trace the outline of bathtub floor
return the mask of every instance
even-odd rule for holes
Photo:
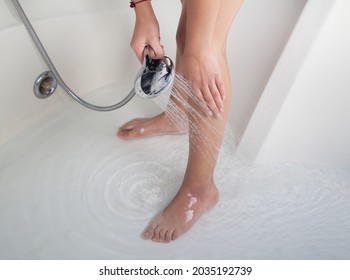
[[[133,141],[122,141],[115,137],[115,130],[128,119],[138,116],[149,116],[155,105],[150,101],[145,101],[135,97],[133,101],[118,111],[111,113],[96,113],[73,104],[69,109],[57,113],[48,121],[38,123],[31,129],[17,136],[13,141],[0,147],[0,259],[350,259],[350,173],[314,165],[290,163],[267,165],[251,165],[234,155],[231,136],[227,133],[215,176],[221,195],[220,203],[202,218],[189,232],[173,243],[159,244],[142,240],[140,234],[152,217],[160,211],[174,195],[181,183],[186,164],[186,136],[165,136]],[[117,89],[112,86],[98,90],[98,99]]]

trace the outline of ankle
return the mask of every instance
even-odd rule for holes
[[[190,183],[188,182],[184,182],[183,185],[184,186],[183,191],[196,197],[201,198],[201,197],[206,198],[207,196],[211,196],[214,193],[218,193],[218,191],[214,182],[211,180],[212,181],[205,182],[201,181],[201,182],[198,181]]]
[[[195,172],[191,172],[192,170],[186,174],[184,180],[183,184],[190,186],[195,189],[197,188],[202,189],[202,188],[209,189],[215,186],[215,184],[213,176],[204,176],[206,175],[201,173],[195,174],[193,173]]]

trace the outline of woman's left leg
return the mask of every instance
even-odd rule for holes
[[[220,117],[211,117],[203,112],[198,116],[194,117],[189,114],[189,132],[190,146],[189,157],[186,171],[183,182],[176,196],[170,203],[151,223],[143,234],[146,239],[151,239],[157,242],[168,242],[177,238],[191,228],[191,227],[205,211],[213,207],[217,202],[219,197],[217,189],[213,179],[214,171],[218,154],[218,149],[221,144],[225,123],[227,119],[230,101],[230,77],[226,57],[226,44],[228,32],[231,24],[243,0],[217,0],[213,3],[220,6],[217,10],[217,14],[209,15],[216,18],[214,29],[215,30],[209,39],[212,47],[211,55],[216,64],[219,65],[219,69],[227,95],[226,99],[223,100],[224,110]],[[183,9],[185,13],[184,21],[187,25],[184,42],[185,46],[177,46],[181,49],[186,49],[186,45],[191,43],[193,36],[188,35],[188,30],[190,26],[191,22],[192,13],[195,13],[197,8],[194,4],[200,4],[206,1],[201,0],[195,1],[185,0],[183,4]],[[185,71],[189,58],[183,55],[178,58],[178,72],[185,75]],[[215,127],[215,132],[210,128]],[[191,104],[196,108],[197,104]],[[206,140],[202,141],[204,135]],[[198,106],[196,110],[201,110]]]

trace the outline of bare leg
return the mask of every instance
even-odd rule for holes
[[[190,149],[188,163],[183,182],[176,196],[164,210],[155,218],[144,232],[143,235],[145,239],[151,239],[157,242],[168,242],[177,238],[191,228],[191,227],[205,211],[215,206],[219,198],[219,194],[213,179],[213,175],[216,163],[218,152],[217,148],[220,147],[223,135],[224,126],[227,118],[230,101],[230,80],[226,57],[226,42],[227,36],[231,23],[239,8],[243,0],[219,0],[215,1],[220,7],[215,15],[211,15],[216,18],[215,29],[210,40],[213,44],[212,49],[212,54],[220,67],[221,73],[227,93],[227,97],[224,101],[224,111],[220,117],[210,117],[205,114],[200,118],[190,118],[190,122],[200,131],[189,128]],[[181,52],[191,39],[186,29],[189,25],[194,7],[193,2],[185,0],[183,4],[184,16],[180,22],[179,29],[184,28],[184,38],[178,38],[178,71],[181,72],[187,61]],[[204,134],[210,141],[210,147],[200,139]],[[209,150],[209,156],[203,160],[203,149]],[[210,129],[213,124],[217,128],[214,134]]]

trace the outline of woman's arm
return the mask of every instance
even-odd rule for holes
[[[160,58],[160,57],[164,56],[163,46],[160,43],[160,31],[158,22],[153,10],[151,3],[151,1],[142,1],[144,2],[137,3],[134,7],[136,18],[134,30],[132,38],[130,44],[140,62],[142,63],[145,55],[149,54],[152,57]]]

